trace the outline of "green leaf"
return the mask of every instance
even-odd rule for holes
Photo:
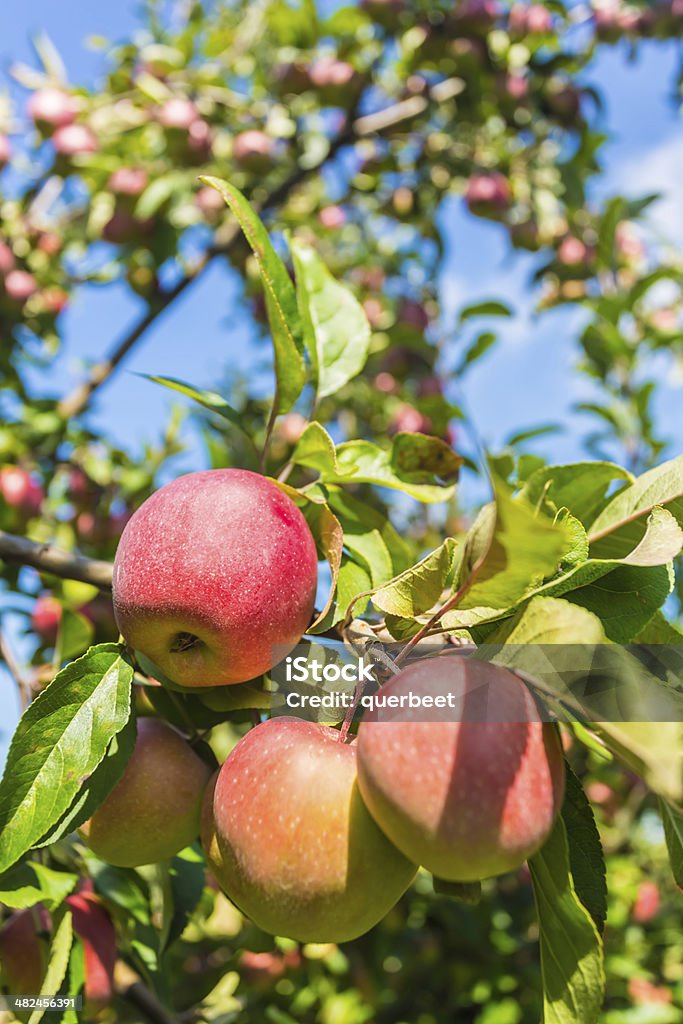
[[[590,914],[599,932],[603,934],[607,913],[607,891],[605,862],[599,835],[592,809],[579,780],[570,767],[566,765],[566,787],[562,815],[567,834],[571,873],[577,895]]]
[[[180,937],[200,901],[204,889],[206,874],[206,863],[199,847],[195,845],[187,848],[171,860],[168,870],[170,900],[163,910],[169,915],[162,928],[165,939],[162,949],[167,949]]]
[[[347,491],[336,485],[327,485],[324,489],[329,505],[341,523],[346,542],[351,537],[355,538],[366,533],[379,534],[390,557],[392,569],[388,578],[399,573],[410,566],[414,559],[412,548],[397,531],[384,513],[353,496]]]
[[[51,943],[50,954],[46,973],[41,986],[40,996],[53,996],[59,992],[68,968],[74,937],[71,912],[66,911],[61,919]],[[37,1009],[31,1014],[28,1024],[39,1024],[46,1012],[44,1009]]]
[[[121,731],[112,737],[103,759],[90,776],[83,784],[69,808],[59,820],[34,846],[38,847],[49,846],[64,836],[74,831],[90,818],[120,780],[135,746],[136,736],[136,721],[132,715]]]
[[[26,909],[41,903],[52,909],[60,904],[74,889],[78,880],[77,875],[62,871],[57,871],[38,862],[28,862],[17,865],[0,878],[0,903],[15,909]]]
[[[487,637],[487,644],[503,643],[511,646],[526,647],[546,645],[600,644],[605,642],[605,634],[599,618],[592,613],[567,601],[555,598],[535,596],[514,616]]]
[[[454,372],[455,376],[461,376],[467,368],[482,357],[493,345],[496,341],[497,337],[496,333],[491,331],[487,331],[479,334],[466,350],[462,358],[458,364]]]
[[[594,582],[571,591],[566,595],[568,600],[589,610],[599,617],[603,624],[608,638],[617,643],[629,643],[642,629],[667,599],[672,589],[673,579],[669,569],[663,566],[648,567],[621,565]]]
[[[442,545],[415,565],[406,570],[374,593],[372,600],[375,607],[389,614],[404,618],[413,618],[433,608],[441,596],[451,572],[457,543],[453,538],[447,538]]]
[[[368,570],[344,554],[340,567],[337,585],[335,606],[333,612],[320,626],[329,628],[344,619],[351,603],[355,601],[359,594],[369,592],[372,588],[372,583]],[[361,615],[367,606],[369,597],[353,605],[355,616]]]
[[[539,919],[542,975],[544,992],[544,1024],[597,1024],[600,1018],[605,986],[603,947],[599,933],[590,914],[579,898],[572,877],[566,827],[560,816],[546,844],[529,861]]]
[[[327,560],[331,575],[331,585],[328,597],[322,610],[309,628],[309,632],[315,632],[326,619],[334,598],[342,555],[343,545],[343,532],[339,522],[324,500],[311,494],[304,493],[277,480],[272,481],[288,494],[301,510],[315,539],[319,555]]]
[[[294,261],[298,301],[307,347],[310,355],[318,397],[322,398],[335,393],[362,370],[367,358],[371,331],[365,312],[350,290],[336,281],[313,248],[296,239],[292,239],[290,246]]]
[[[683,890],[683,814],[678,813],[668,804],[664,801],[660,801],[660,808],[668,851],[673,874],[676,883],[679,888]]]
[[[506,304],[500,301],[494,300],[488,300],[466,306],[460,311],[459,318],[459,322],[462,323],[475,317],[484,316],[495,316],[508,317],[512,316],[512,309]]]
[[[382,449],[370,442],[361,440],[346,442],[336,447],[320,423],[312,422],[304,431],[292,455],[292,462],[315,469],[320,473],[319,483],[354,484],[364,482],[401,491],[424,503],[444,501],[454,493],[454,485],[444,482],[456,475],[462,460],[449,446],[439,439],[420,434],[402,433],[396,435],[390,450]]]
[[[169,377],[140,374],[140,376],[184,395],[190,398],[205,408],[227,420],[243,432],[244,428],[243,417],[234,409],[217,393],[199,389],[182,381]]]
[[[537,513],[524,499],[512,497],[508,485],[494,477],[495,503],[484,507],[467,535],[455,585],[456,591],[469,580],[473,580],[458,607],[464,609],[477,607],[508,608],[530,593],[545,579],[556,573],[564,557],[574,548],[575,537],[569,524],[558,520],[554,522],[543,513]]]
[[[522,494],[534,507],[545,501],[550,502],[555,512],[565,506],[586,528],[590,526],[605,504],[608,492],[616,481],[633,482],[634,478],[625,470],[615,464],[604,462],[591,462],[557,466],[545,466],[537,470],[527,479]]]
[[[683,525],[683,455],[645,473],[629,486],[621,490],[609,503],[591,525],[590,538],[592,556],[598,558],[622,558],[637,546],[645,532],[648,518],[657,506],[665,507],[676,519],[679,525]]]
[[[62,608],[55,651],[55,662],[58,666],[71,659],[82,654],[91,644],[94,634],[94,625],[83,615],[68,608]]]
[[[173,196],[177,192],[187,188],[188,180],[187,172],[182,171],[171,171],[153,179],[138,199],[135,208],[134,213],[137,218],[144,220],[155,216],[158,212]]]
[[[244,235],[258,262],[262,280],[274,348],[276,388],[273,408],[276,414],[285,413],[291,409],[304,387],[306,375],[303,354],[302,328],[295,290],[285,266],[273,247],[265,227],[242,193],[229,183],[210,176],[201,176],[200,180],[218,191],[237,218]]]
[[[0,872],[11,866],[54,825],[70,806],[83,785],[103,759],[113,736],[122,730],[129,718],[133,668],[123,648],[117,644],[103,644],[90,650],[81,658],[67,665],[30,705],[22,717],[13,738],[0,788]]]

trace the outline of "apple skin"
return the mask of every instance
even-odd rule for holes
[[[236,468],[189,473],[160,489],[136,511],[124,529],[116,554],[113,579],[114,610],[119,628],[126,641],[153,661],[167,677],[184,687],[237,684],[254,678],[271,668],[277,659],[273,645],[282,646],[278,653],[282,658],[299,640],[311,621],[317,582],[317,557],[315,543],[302,513],[280,487],[258,474]]]
[[[110,1002],[114,992],[114,968],[118,957],[116,933],[110,916],[97,896],[88,892],[77,892],[66,898],[65,902],[72,914],[73,929],[83,942],[85,957],[85,994],[89,1009],[94,1010]]]
[[[211,773],[209,767],[171,726],[157,719],[146,718],[138,721],[136,744],[123,776],[105,800],[81,830],[93,852],[107,862],[117,867],[136,867],[165,860],[178,853],[198,837],[203,794]]]
[[[28,472],[19,466],[8,465],[0,468],[0,496],[10,507],[18,509],[22,513],[29,516],[38,514],[40,510],[44,496],[42,487]]]
[[[78,104],[74,97],[57,88],[48,87],[35,91],[29,99],[27,110],[29,114],[36,124],[46,127],[56,128],[72,124],[78,114]]]
[[[357,788],[356,745],[342,742],[338,730],[293,718],[279,718],[260,723],[238,743],[220,770],[212,802],[217,851],[207,851],[218,882],[235,905],[264,931],[304,942],[345,942],[364,934],[386,915],[410,884],[416,869],[385,837],[364,806]]]
[[[516,676],[504,669],[454,654],[414,663],[392,679],[380,693],[399,696],[410,692],[434,695],[456,694],[460,700],[458,709],[373,710],[362,720],[358,738],[359,789],[371,813],[389,838],[408,857],[445,880],[474,881],[515,870],[545,842],[561,807],[564,789],[564,765],[561,747],[554,726],[542,722],[531,693]]]
[[[32,627],[43,643],[53,645],[56,640],[62,615],[62,605],[53,595],[46,593],[39,596],[34,605],[31,616]]]
[[[19,995],[39,994],[47,967],[48,955],[47,943],[39,936],[38,928],[49,931],[50,921],[46,911],[40,906],[14,912],[0,930],[0,964],[5,985],[9,993]]]
[[[97,139],[94,133],[86,124],[68,124],[57,128],[53,136],[52,140],[57,153],[67,158],[78,155],[96,153],[99,147]]]

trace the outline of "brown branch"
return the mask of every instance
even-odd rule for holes
[[[120,959],[115,966],[114,978],[116,993],[153,1024],[178,1024],[178,1019],[163,1006],[152,991],[145,985],[137,973]]]
[[[20,705],[22,712],[26,709],[30,701],[31,695],[31,689],[29,681],[25,674],[8,641],[4,631],[0,627],[0,656],[5,663],[16,685],[19,697]]]
[[[111,563],[87,558],[77,553],[66,551],[49,543],[41,543],[0,531],[0,560],[31,566],[39,571],[63,578],[75,580],[91,584],[105,591],[111,589],[113,568]]]
[[[260,213],[267,211],[286,199],[289,194],[309,176],[319,171],[335,156],[339,149],[364,137],[381,134],[424,113],[432,102],[443,102],[460,92],[461,80],[457,78],[438,83],[422,95],[398,102],[382,111],[356,118],[334,139],[325,155],[317,164],[305,168],[299,167],[268,195],[264,202],[256,207]],[[107,359],[93,366],[87,378],[58,404],[58,412],[66,419],[79,415],[86,409],[93,395],[111,376],[133,347],[160,315],[192,284],[198,279],[217,256],[229,254],[239,237],[239,232],[235,231],[226,242],[208,249],[202,260],[171,289],[159,296],[156,302],[122,338],[113,348]]]

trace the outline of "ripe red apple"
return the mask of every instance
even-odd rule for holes
[[[515,3],[511,9],[509,15],[509,29],[515,34],[545,34],[552,31],[552,13],[544,4],[527,4]]]
[[[121,867],[134,867],[158,862],[172,857],[198,837],[203,794],[211,772],[206,764],[171,726],[157,719],[146,718],[138,721],[135,748],[122,777],[109,795],[81,830],[94,853],[109,863]]]
[[[195,198],[195,202],[198,208],[206,219],[210,221],[214,221],[224,213],[226,209],[226,205],[222,196],[213,188],[209,186],[204,186],[197,191]]]
[[[465,199],[471,211],[478,214],[488,216],[498,216],[508,208],[511,198],[511,193],[508,179],[500,172],[474,173],[468,181],[465,193]]]
[[[114,171],[111,175],[108,181],[107,186],[110,191],[117,195],[131,197],[137,197],[144,191],[147,186],[149,179],[147,172],[143,168],[127,167],[121,167]]]
[[[4,242],[0,240],[0,275],[6,275],[15,267],[15,258],[12,249]]]
[[[85,996],[90,1010],[94,1011],[110,1002],[113,995],[113,974],[118,955],[116,933],[110,916],[98,897],[90,892],[84,891],[70,895],[65,902],[71,912],[74,932],[83,940],[85,959]]]
[[[29,115],[37,125],[42,127],[57,128],[72,124],[78,112],[79,106],[77,100],[71,95],[58,88],[47,87],[36,90],[29,99],[27,108]]]
[[[432,424],[430,419],[414,407],[408,403],[403,403],[398,409],[394,415],[389,427],[389,432],[393,434],[401,432],[408,433],[421,433],[430,434],[432,431]]]
[[[24,303],[36,293],[38,289],[38,284],[33,275],[26,271],[18,269],[15,269],[8,272],[4,280],[4,286],[7,296],[12,300],[19,303]]]
[[[199,117],[199,113],[194,103],[188,99],[177,97],[168,100],[160,107],[157,113],[157,120],[164,128],[182,130],[187,131],[190,127]]]
[[[210,125],[205,121],[200,118],[191,124],[187,131],[187,147],[188,157],[192,159],[193,163],[201,163],[210,159],[213,151],[213,132]]]
[[[52,138],[55,149],[62,156],[70,157],[82,154],[95,153],[99,148],[96,136],[88,126],[83,124],[68,124],[58,128]]]
[[[322,227],[331,230],[337,229],[343,226],[346,222],[347,218],[346,213],[343,208],[337,205],[331,205],[320,209],[318,216],[319,221]]]
[[[43,643],[54,644],[56,639],[62,614],[62,605],[52,594],[41,594],[35,602],[31,616],[32,627]]]
[[[365,933],[384,917],[410,884],[416,869],[383,835],[364,806],[357,789],[356,744],[342,742],[338,730],[293,718],[279,718],[262,723],[248,733],[233,750],[219,772],[213,799],[213,821],[220,862],[213,862],[216,877],[230,899],[264,931],[306,942],[345,942]]]
[[[633,905],[632,915],[634,920],[639,923],[646,923],[652,920],[658,914],[661,904],[661,897],[658,885],[654,882],[645,880],[639,885],[635,901]]]
[[[585,263],[588,258],[589,252],[585,244],[579,239],[574,236],[568,235],[561,242],[557,251],[557,258],[560,263],[567,266],[574,266]]]
[[[113,244],[139,243],[150,234],[154,226],[154,221],[151,217],[143,220],[134,216],[128,209],[116,208],[111,217],[104,225],[102,231],[102,239]]]
[[[37,241],[37,248],[42,252],[48,255],[53,256],[60,252],[63,246],[62,238],[54,232],[41,232]]]
[[[11,994],[20,995],[39,994],[47,967],[48,955],[47,943],[40,937],[39,931],[49,931],[50,923],[47,913],[41,906],[14,912],[0,930],[0,963],[6,988]]]
[[[257,171],[267,169],[272,161],[274,144],[273,139],[264,132],[256,129],[250,129],[236,135],[233,141],[233,155],[237,163],[248,169]]]
[[[298,642],[311,620],[317,581],[317,555],[314,541],[304,517],[288,496],[275,484],[256,473],[235,469],[199,472],[183,476],[156,492],[136,511],[125,528],[116,554],[113,583],[114,606],[118,625],[127,642],[151,659],[168,677],[183,686],[210,686],[244,682],[266,671]]]
[[[564,783],[562,749],[553,726],[542,721],[530,691],[516,676],[504,669],[457,655],[447,655],[416,662],[397,675],[379,692],[382,696],[407,699],[409,694],[454,699],[454,708],[374,709],[365,716],[359,730],[358,753],[359,789],[378,825],[406,856],[445,880],[474,881],[514,870],[541,846],[550,833],[562,802]]]
[[[0,132],[0,170],[10,161],[12,153],[12,148],[8,137]]]
[[[24,469],[20,467],[7,465],[0,469],[0,495],[9,506],[17,509],[29,515],[36,515],[40,510],[44,495],[41,485]]]
[[[332,57],[321,57],[311,65],[309,72],[311,85],[317,90],[320,100],[323,104],[343,106],[356,93],[359,80],[355,68],[349,62]]]

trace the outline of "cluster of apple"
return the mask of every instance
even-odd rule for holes
[[[411,692],[456,695],[457,712],[450,720],[434,721],[420,713],[384,719],[378,711],[366,714],[356,738],[331,727],[293,717],[270,718],[246,733],[211,780],[212,767],[171,726],[158,719],[141,719],[134,751],[121,780],[81,830],[94,852],[114,865],[133,866],[162,860],[178,852],[201,832],[207,859],[215,878],[235,905],[265,931],[304,941],[348,941],[373,927],[407,890],[420,864],[442,879],[469,882],[514,870],[546,840],[562,802],[564,779],[562,751],[554,727],[543,721],[530,691],[509,671],[455,655],[419,660],[395,675],[382,691],[397,696]],[[164,683],[187,688],[239,684],[263,673],[302,637],[311,619],[317,583],[317,547],[302,512],[276,484],[255,473],[230,468],[189,474],[158,490],[136,511],[123,532],[114,567],[114,606],[118,624],[129,645],[155,664]]]

